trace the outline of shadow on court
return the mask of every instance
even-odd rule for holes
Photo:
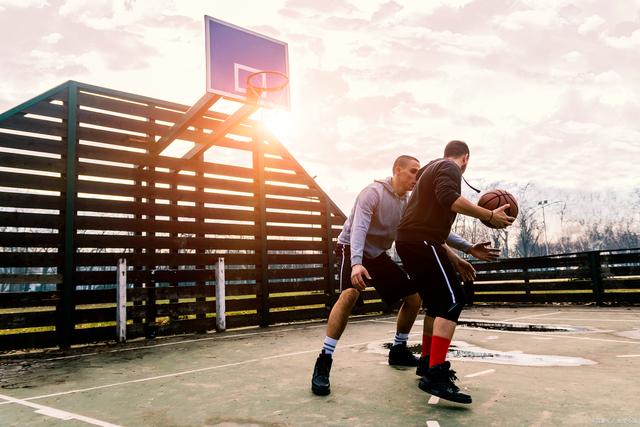
[[[552,307],[504,308],[476,307],[464,311],[449,356],[462,388],[474,397],[471,405],[448,404],[419,390],[414,370],[388,367],[385,346],[392,338],[395,328],[393,316],[353,318],[336,349],[331,376],[332,394],[319,398],[310,392],[311,373],[324,336],[325,323],[319,322],[132,342],[122,345],[80,347],[64,353],[57,351],[0,355],[0,425],[5,426],[261,426],[475,426],[640,425],[640,410],[635,401],[640,393],[640,308]],[[410,345],[418,352],[422,328],[419,321],[411,332]]]

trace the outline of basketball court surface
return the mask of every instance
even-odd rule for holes
[[[394,317],[386,316],[353,318],[336,350],[331,376],[332,393],[324,398],[313,395],[310,390],[312,369],[324,337],[325,322],[318,322],[166,338],[115,345],[80,347],[67,352],[53,351],[25,354],[7,354],[0,356],[0,425],[5,426],[312,426],[535,426],[640,425],[640,407],[636,402],[640,391],[640,308],[553,307],[505,308],[476,307],[464,311],[448,357],[457,373],[460,387],[474,397],[471,405],[454,404],[431,396],[418,389],[414,370],[388,367],[385,346],[394,337]],[[418,352],[422,322],[414,326],[409,344]]]

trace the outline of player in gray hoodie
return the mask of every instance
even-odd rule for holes
[[[418,360],[407,347],[408,336],[419,311],[422,301],[414,285],[401,267],[390,258],[386,251],[390,249],[396,237],[396,232],[410,193],[415,185],[420,163],[413,157],[404,155],[397,158],[393,165],[393,176],[375,181],[363,189],[359,195],[338,239],[336,251],[340,265],[340,285],[341,293],[329,316],[326,335],[322,350],[315,364],[312,382],[312,391],[318,395],[326,395],[330,393],[329,375],[332,362],[332,354],[345,328],[353,307],[362,300],[361,293],[369,285],[374,287],[387,305],[392,306],[400,300],[404,301],[397,316],[397,330],[394,341],[389,353],[389,365],[418,366]],[[471,254],[479,259],[490,260],[497,258],[498,251],[488,247],[489,241],[473,245],[452,232],[446,242],[453,247]],[[473,280],[475,272],[472,266],[447,248],[451,260],[465,280]]]

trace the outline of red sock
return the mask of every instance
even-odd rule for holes
[[[423,333],[422,338],[421,357],[424,357],[430,354],[431,350],[431,346],[432,338],[430,335],[424,335]]]
[[[443,337],[434,335],[432,338],[431,348],[430,363],[429,362],[430,367],[444,363],[446,359],[446,357],[451,340]]]

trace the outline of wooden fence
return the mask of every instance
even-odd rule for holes
[[[178,136],[175,147],[212,146],[210,150],[188,160],[177,155],[155,154],[154,145],[186,113],[188,106],[69,81],[0,115],[0,290],[0,349],[74,344],[115,338],[115,270],[118,258],[128,259],[129,337],[210,330],[215,327],[215,279],[212,268],[218,257],[224,257],[226,265],[228,327],[260,325],[326,316],[327,308],[335,298],[336,280],[333,245],[346,217],[272,134],[248,118],[227,132],[229,115],[213,109],[206,111]],[[381,308],[374,303],[364,311]],[[216,134],[216,128],[225,129],[224,135]]]
[[[128,338],[205,331],[215,329],[215,284],[214,265],[219,256],[225,259],[227,327],[262,325],[325,317],[336,296],[337,280],[333,246],[346,217],[273,135],[248,118],[227,133],[229,114],[208,110],[179,135],[179,144],[212,146],[211,150],[188,160],[177,155],[155,154],[154,145],[189,110],[187,106],[69,81],[0,115],[0,349],[57,346],[116,339],[116,260],[127,258]],[[520,302],[635,303],[640,302],[640,250],[586,253],[475,264],[480,273],[473,288],[476,302]],[[356,313],[377,313],[385,309],[372,289]]]
[[[612,251],[596,251],[540,257],[501,260],[496,262],[473,264],[478,272],[475,283],[465,285],[474,302],[481,303],[593,303],[598,305],[611,304],[631,304],[640,303],[640,249],[629,249]]]

